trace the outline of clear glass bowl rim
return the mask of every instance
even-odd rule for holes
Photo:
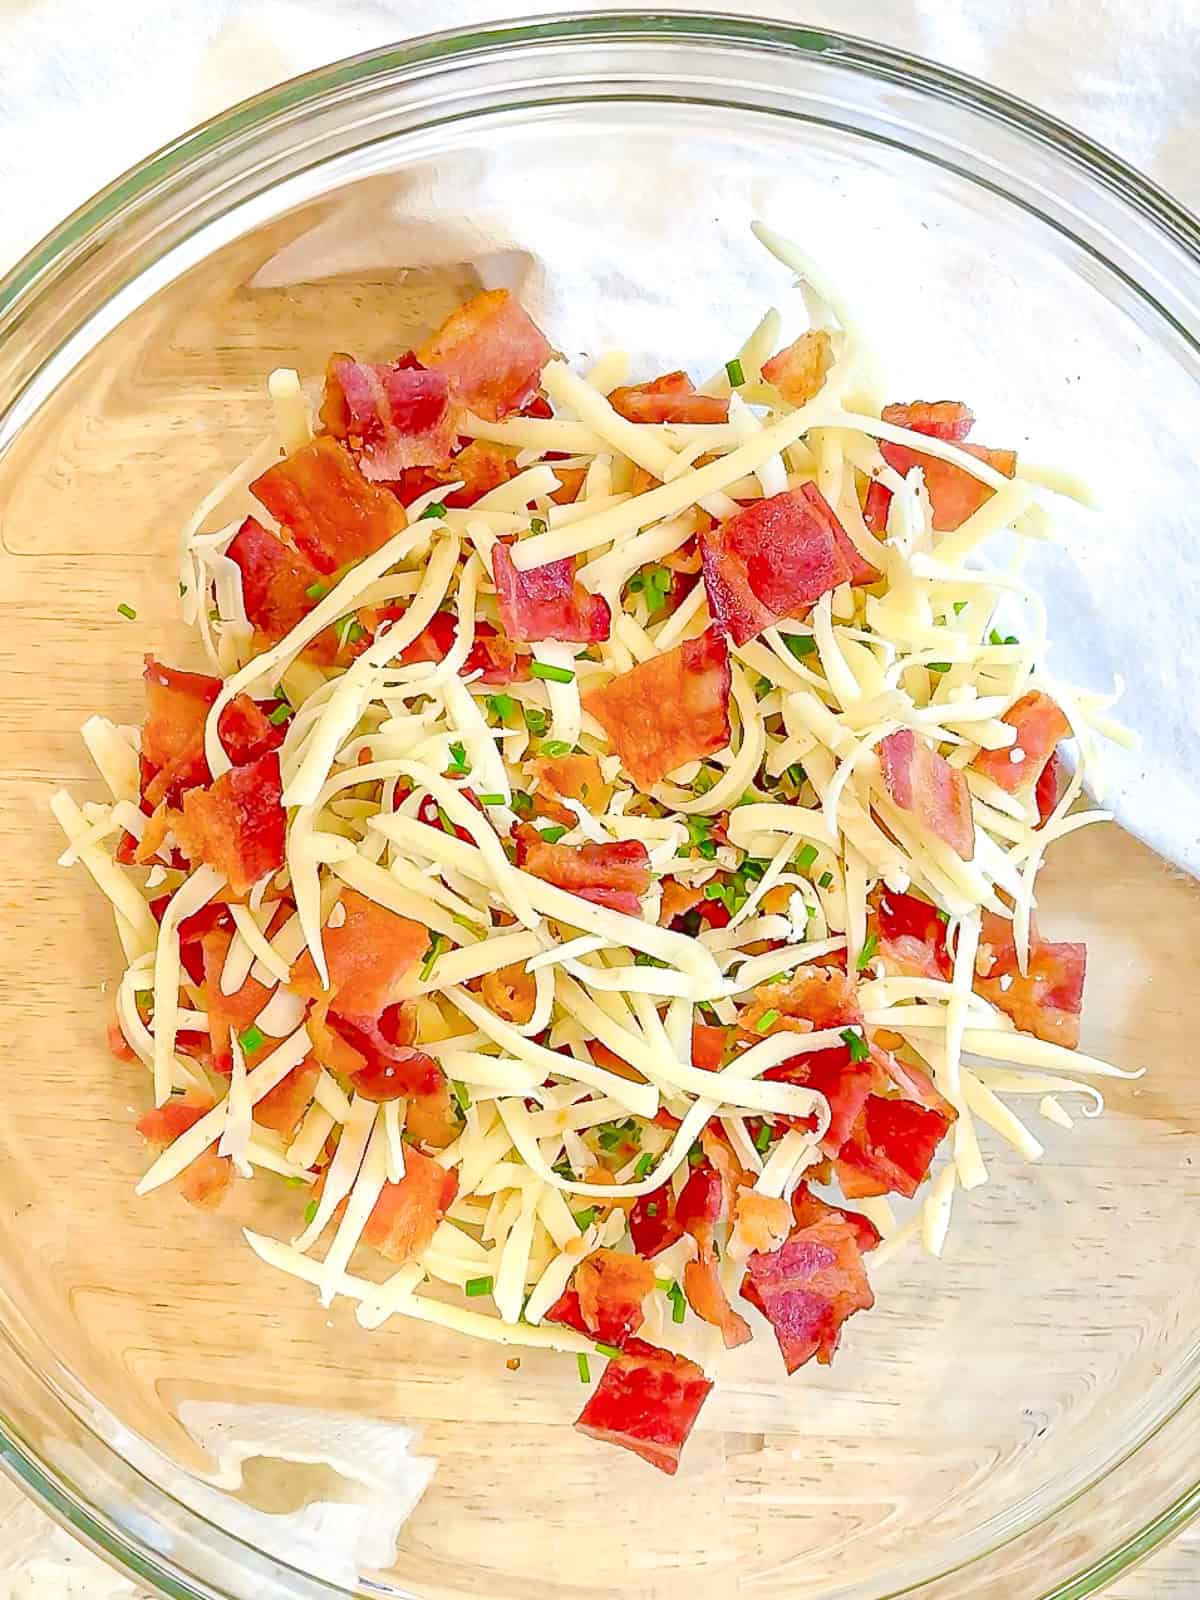
[[[291,79],[234,106],[152,153],[77,208],[0,278],[0,356],[30,312],[45,310],[57,287],[85,266],[98,241],[132,225],[161,198],[164,185],[195,184],[236,144],[287,125],[346,89],[361,90],[432,64],[469,67],[472,58],[518,58],[526,46],[594,46],[699,42],[754,51],[787,51],[809,59],[831,58],[839,66],[878,81],[896,83],[1006,126],[1052,151],[1133,211],[1200,272],[1200,219],[1152,180],[1076,129],[1018,97],[925,58],[857,36],[764,18],[705,11],[646,12],[588,11],[531,16],[498,25],[440,31],[352,56]],[[10,1425],[0,1399],[0,1465],[50,1516],[130,1576],[177,1600],[232,1600],[222,1588],[187,1575],[129,1528],[119,1527],[42,1460]],[[1115,1549],[1044,1593],[1041,1600],[1087,1600],[1167,1542],[1200,1515],[1200,1478]],[[18,399],[31,373],[0,371],[0,419]],[[49,1387],[0,1327],[0,1338],[30,1379],[44,1389]],[[1200,327],[1186,327],[1153,300],[1153,308],[1198,348]],[[1199,1399],[1195,1391],[1183,1395],[1160,1427]],[[976,1560],[996,1553],[994,1544],[979,1552]],[[1047,1518],[1066,1510],[1066,1501],[1047,1512]],[[304,1594],[311,1581],[297,1573]],[[343,1592],[318,1584],[321,1594]],[[113,1447],[95,1435],[102,1452]],[[185,1517],[203,1520],[180,1504]],[[251,1560],[260,1554],[242,1545]]]

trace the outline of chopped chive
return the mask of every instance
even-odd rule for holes
[[[502,805],[506,803],[504,795],[500,793],[487,792],[478,796],[480,803],[486,805]]]
[[[436,501],[429,504],[420,515],[418,520],[435,519],[443,519],[447,514],[447,508],[444,502]]]
[[[572,1214],[580,1232],[585,1232],[595,1222],[595,1207],[588,1207]]]
[[[665,1293],[670,1293],[674,1287],[674,1280],[655,1277],[655,1287],[659,1290]]]
[[[530,665],[531,677],[561,683],[569,683],[574,681],[575,675],[574,670],[535,660]]]
[[[561,740],[547,740],[542,743],[541,750],[542,754],[552,758],[558,758],[563,757],[571,753],[571,745]]]
[[[634,955],[634,965],[642,967],[666,968],[668,964],[664,961],[642,951],[637,951]]]
[[[464,1286],[464,1291],[467,1297],[476,1297],[492,1294],[494,1285],[494,1279],[492,1275],[487,1275],[467,1280]]]
[[[951,662],[939,662],[927,663],[927,670],[932,673],[939,674],[943,674],[951,671]]]
[[[849,1050],[851,1062],[861,1062],[868,1059],[870,1053],[869,1048],[862,1034],[856,1030],[848,1028],[842,1031],[840,1036],[846,1044]]]
[[[597,1352],[604,1355],[609,1358],[618,1358],[622,1355],[622,1351],[616,1346],[606,1343],[597,1342],[596,1347]]]
[[[356,643],[366,636],[366,632],[353,615],[348,615],[339,619],[334,628],[335,635],[339,648]]]
[[[136,620],[137,616],[136,610],[127,603],[121,602],[116,608],[117,612],[124,617],[130,620]]]
[[[143,1007],[148,1007],[152,1005],[154,997],[154,990],[145,989],[135,991],[135,1001],[138,1006]]]
[[[688,1155],[688,1160],[690,1165],[695,1166],[700,1166],[705,1160],[704,1150],[698,1141],[691,1146]]]
[[[585,1384],[590,1382],[590,1369],[587,1355],[583,1352],[577,1353],[577,1368],[580,1381]]]
[[[877,936],[873,931],[867,938],[857,958],[856,967],[857,971],[863,971],[874,956],[878,943]]]
[[[512,797],[512,809],[519,814],[532,813],[533,807],[532,797],[524,791],[514,789]]]
[[[301,1188],[305,1187],[305,1182],[303,1178],[299,1176],[289,1176],[285,1178],[285,1186],[292,1188]]]
[[[782,636],[789,651],[795,658],[800,659],[816,651],[817,647],[815,639],[812,635],[788,634]]]
[[[771,1141],[773,1128],[767,1123],[763,1121],[754,1140],[755,1148],[761,1153],[766,1151]]]
[[[654,1165],[654,1156],[649,1152],[644,1152],[639,1158],[634,1170],[634,1179],[640,1180],[646,1177]]]
[[[1019,643],[1019,639],[1014,635],[1002,636],[994,627],[990,632],[988,638],[990,644],[995,645],[1015,645]]]
[[[672,1321],[676,1324],[682,1324],[686,1316],[686,1303],[684,1294],[676,1283],[675,1292],[671,1297],[673,1302],[672,1309]]]
[[[827,889],[833,884],[833,877],[831,872],[827,871],[823,873],[818,881],[818,886]]]
[[[469,769],[464,745],[460,742],[452,742],[449,746],[449,751],[452,761],[451,772],[457,774],[466,773]]]
[[[265,1036],[256,1025],[252,1024],[239,1035],[239,1042],[244,1053],[251,1054],[263,1046]]]
[[[745,377],[743,367],[739,358],[733,358],[725,364],[725,370],[731,387],[736,388],[745,383]]]
[[[620,1130],[612,1126],[601,1128],[598,1135],[598,1141],[602,1149],[610,1152],[623,1142],[623,1136]]]
[[[545,732],[547,724],[547,717],[546,713],[537,708],[527,707],[522,710],[528,731],[536,737],[541,737]]]
[[[783,775],[794,785],[798,788],[806,781],[807,775],[806,771],[801,763],[793,763],[786,768]]]
[[[949,921],[949,917],[948,913],[941,909],[935,909],[935,914],[938,920],[947,925]]]
[[[451,1087],[454,1098],[460,1110],[464,1115],[472,1103],[469,1091],[464,1083],[458,1080],[451,1080]]]
[[[268,717],[268,721],[273,725],[278,727],[284,724],[294,715],[293,709],[287,702],[282,702],[272,710]]]
[[[955,616],[961,615],[962,611],[966,608],[967,602],[963,600],[953,602],[953,611]]]
[[[658,1202],[648,1202],[645,1209],[647,1217],[653,1218],[658,1215]]]
[[[515,709],[515,703],[509,695],[505,694],[498,694],[485,697],[486,710],[503,722],[507,720],[513,713]]]
[[[318,1208],[318,1202],[313,1200],[305,1207],[304,1218],[305,1225],[311,1225],[316,1216]]]
[[[564,1155],[551,1167],[553,1172],[568,1182],[575,1182],[575,1175],[573,1169],[568,1159]]]
[[[563,837],[568,830],[564,825],[554,824],[539,830],[540,836],[547,843],[554,844]]]
[[[328,592],[328,588],[326,584],[320,581],[315,581],[305,589],[305,593],[306,597],[314,601],[318,601],[324,597]]]
[[[436,810],[440,825],[442,830],[450,834],[455,834],[456,830],[452,820],[441,806],[437,805]]]
[[[817,848],[811,844],[806,844],[799,852],[796,858],[797,867],[800,872],[807,872],[814,864],[818,855]]]
[[[533,517],[530,522],[530,530],[533,535],[541,535],[547,533],[547,524],[545,520],[539,517]]]
[[[779,1020],[780,1013],[777,1009],[772,1008],[765,1011],[755,1025],[756,1032],[765,1033]]]
[[[447,942],[443,936],[435,933],[431,937],[420,971],[421,982],[428,981],[438,958],[446,946]]]

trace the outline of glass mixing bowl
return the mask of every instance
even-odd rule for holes
[[[147,161],[70,219],[0,284],[0,499],[6,920],[0,1089],[0,1452],[31,1494],[124,1567],[172,1596],[326,1597],[343,1591],[249,1545],[168,1466],[207,1466],[177,1419],[186,1399],[322,1406],[415,1424],[439,1470],[378,1584],[426,1598],[599,1600],[634,1588],[658,1599],[879,1600],[886,1595],[1007,1600],[1090,1595],[1198,1509],[1197,1282],[1193,1244],[1200,1110],[1192,1040],[1200,1009],[1179,957],[1200,945],[1196,890],[1123,834],[1087,829],[1060,846],[1042,908],[1059,937],[1089,936],[1093,972],[1084,1046],[1152,1074],[1113,1088],[1106,1119],[1068,1132],[1048,1128],[1040,1169],[990,1149],[996,1181],[962,1204],[945,1262],[901,1255],[879,1278],[877,1311],[856,1321],[835,1366],[783,1382],[771,1349],[733,1367],[712,1398],[675,1481],[571,1431],[581,1394],[571,1358],[529,1353],[515,1375],[496,1352],[409,1322],[372,1335],[258,1264],[239,1239],[239,1224],[273,1219],[257,1192],[210,1216],[131,1192],[143,1158],[130,1128],[146,1084],[103,1048],[118,953],[98,894],[53,863],[62,845],[45,803],[58,784],[93,793],[76,730],[92,709],[138,718],[140,651],[178,652],[172,548],[177,527],[206,490],[262,436],[264,373],[282,363],[316,376],[329,350],[392,351],[489,272],[537,282],[530,215],[541,214],[547,257],[567,214],[595,227],[625,271],[608,279],[602,312],[642,359],[687,359],[708,241],[759,209],[822,257],[832,279],[875,318],[897,389],[962,393],[997,423],[983,436],[1055,453],[1108,479],[1134,562],[1152,564],[1158,542],[1194,534],[1200,406],[1200,234],[1192,218],[1132,171],[1025,105],[917,59],[835,35],[713,16],[587,16],[434,37],[327,68],[239,107]],[[1084,602],[1050,583],[1058,632],[1097,627]],[[529,249],[487,254],[518,212]],[[712,282],[713,300],[750,319],[738,282]],[[678,234],[664,267],[663,226]]]

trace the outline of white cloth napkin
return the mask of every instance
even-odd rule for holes
[[[0,0],[0,269],[112,177],[194,123],[279,80],[346,55],[441,27],[507,20],[513,8],[502,0],[460,0],[452,10],[420,0],[163,0],[148,8],[139,0]],[[1200,170],[1194,158],[1200,83],[1194,0],[996,0],[762,0],[732,9],[873,37],[954,66],[1034,101],[1114,149],[1193,206],[1200,205]],[[246,1413],[191,1416],[195,1431],[211,1442],[224,1470],[203,1493],[206,1512],[224,1497],[224,1522],[271,1548],[303,1548],[313,1569],[344,1582],[359,1564],[383,1564],[379,1550],[425,1488],[430,1464],[411,1454],[409,1430],[385,1428],[368,1438],[344,1430],[383,1427],[304,1414]],[[1100,522],[1094,567],[1070,589],[1070,601],[1113,623],[1108,633],[1059,640],[1053,665],[1077,682],[1105,685],[1118,662],[1131,682],[1122,716],[1143,735],[1139,754],[1119,760],[1112,799],[1120,820],[1176,863],[1200,873],[1196,764],[1200,710],[1180,668],[1178,640],[1200,614],[1200,582],[1181,557],[1178,573],[1156,573],[1160,605],[1139,616],[1121,585],[1120,543],[1131,530]],[[22,1537],[0,1541],[0,1600],[66,1595],[102,1600],[131,1591],[83,1550],[69,1556],[61,1535],[34,1535],[32,1510],[18,1515]],[[359,1479],[359,1503],[273,1517],[233,1499],[242,1461],[255,1454],[328,1464]],[[500,282],[520,253],[524,280],[557,343],[587,340],[581,324],[566,325],[579,297],[562,294],[537,260],[538,219],[512,214],[480,234],[476,259],[491,251],[491,280]],[[758,272],[764,306],[781,296],[780,274],[768,285],[765,262]],[[654,348],[658,307],[644,317],[644,347]],[[564,211],[562,226],[582,228],[586,218]],[[1115,576],[1122,603],[1105,596]],[[1173,610],[1160,608],[1162,595],[1175,595]]]

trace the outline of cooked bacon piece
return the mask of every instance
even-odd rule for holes
[[[990,779],[1009,794],[1036,786],[1061,740],[1071,736],[1071,727],[1064,714],[1053,699],[1041,691],[1030,691],[1018,699],[1000,718],[1015,729],[1016,737],[1012,747],[994,750],[981,750],[971,763],[973,769]]]
[[[946,946],[946,925],[931,903],[916,896],[881,889],[873,920],[873,929],[877,938],[877,954],[887,972],[947,980],[952,976],[952,962]]]
[[[734,1223],[730,1240],[730,1254],[736,1259],[743,1259],[752,1252],[768,1253],[777,1249],[785,1242],[793,1227],[792,1212],[786,1200],[762,1194],[751,1188],[739,1190],[735,1204]]]
[[[806,1032],[861,1025],[863,1018],[857,998],[855,981],[839,968],[808,966],[798,969],[789,982],[762,986],[755,990],[755,999],[739,1014],[738,1027],[757,1038],[763,1037],[760,1025],[764,1016],[773,1011],[779,1014],[767,1031],[772,1032],[778,1029]]]
[[[666,1474],[675,1475],[682,1448],[713,1385],[696,1363],[634,1339],[629,1342],[619,1358],[612,1358],[574,1426],[586,1435],[629,1449]]]
[[[893,1099],[870,1095],[850,1136],[842,1146],[835,1164],[843,1194],[850,1199],[895,1192],[911,1199],[928,1172],[934,1155],[949,1126],[948,1117],[906,1099]]]
[[[268,470],[250,485],[251,492],[290,533],[295,543],[321,573],[331,573],[378,550],[406,526],[406,512],[393,493],[364,479],[349,451],[337,440],[328,435],[316,438]]]
[[[591,902],[633,917],[640,916],[640,896],[648,891],[650,884],[649,858],[644,843],[634,840],[601,844],[588,843],[578,846],[547,843],[530,824],[519,824],[515,830],[516,864],[525,871]]]
[[[261,704],[240,693],[222,711],[218,719],[218,733],[221,743],[235,767],[251,763],[281,746],[286,733],[286,727],[272,723]]]
[[[961,859],[969,861],[974,854],[974,826],[971,799],[965,775],[951,766],[935,749],[909,729],[900,729],[880,741],[879,753],[884,779],[891,798],[900,809],[912,813],[919,824],[951,847]]]
[[[365,1099],[384,1102],[414,1095],[428,1095],[435,1092],[444,1075],[434,1058],[411,1046],[413,1030],[405,1007],[390,1006],[379,1016],[348,1014],[340,1011],[329,1013],[328,1025],[363,1058],[363,1064],[347,1074],[352,1088]]]
[[[520,1025],[526,1024],[532,1016],[536,1002],[536,981],[534,975],[528,972],[523,963],[515,963],[485,974],[481,981],[481,993],[485,1005],[504,1020]]]
[[[636,1199],[629,1213],[629,1229],[634,1248],[642,1258],[652,1258],[682,1237],[683,1229],[675,1215],[674,1196],[669,1183],[660,1188]]]
[[[852,1061],[849,1046],[837,1046],[824,1050],[801,1053],[766,1071],[764,1078],[805,1086],[825,1096],[830,1106],[831,1121],[820,1146],[827,1156],[836,1156],[857,1120],[870,1094],[880,1086],[878,1071],[873,1061]]]
[[[832,1215],[842,1218],[851,1228],[860,1252],[865,1255],[880,1243],[881,1234],[872,1222],[862,1213],[831,1205],[812,1193],[806,1182],[801,1181],[792,1194],[791,1208],[797,1229],[804,1230],[826,1217]]]
[[[922,468],[931,505],[933,529],[940,532],[954,531],[995,493],[966,470],[905,446],[881,440],[878,447],[887,463],[904,476],[916,465]],[[958,402],[916,402],[910,405],[891,405],[883,407],[882,420],[956,444],[1010,478],[1016,471],[1016,452],[964,443],[974,420],[972,413]]]
[[[862,584],[877,581],[879,573],[864,561],[815,485],[810,483],[753,503],[700,535],[703,575],[712,614],[736,644],[740,646],[782,618],[803,616],[820,596],[846,582]]]
[[[539,756],[525,763],[535,786],[533,793],[534,808],[537,813],[567,827],[575,827],[577,820],[576,814],[558,802],[568,799],[577,801],[592,813],[604,813],[611,794],[610,786],[604,784],[598,760],[594,755],[575,753],[556,757]]]
[[[871,1309],[874,1302],[853,1228],[839,1215],[824,1217],[794,1234],[778,1251],[750,1255],[741,1293],[770,1320],[789,1375],[813,1357],[828,1366],[836,1350],[843,1324],[855,1311]]]
[[[424,1251],[457,1193],[458,1179],[454,1169],[446,1170],[411,1144],[405,1147],[405,1176],[397,1183],[385,1183],[363,1231],[363,1241],[394,1263],[399,1264]]]
[[[668,423],[691,424],[725,423],[728,419],[728,401],[696,392],[694,385],[686,372],[678,369],[647,383],[614,389],[608,396],[609,402],[620,415],[635,423]]]
[[[1019,1030],[1070,1049],[1078,1047],[1087,951],[1083,942],[1049,942],[1040,938],[1035,927],[1031,927],[1028,969],[1024,976],[1019,972],[1011,922],[985,910],[976,965],[975,991],[1008,1015]]]
[[[801,406],[815,397],[823,386],[833,360],[830,334],[824,328],[806,331],[798,339],[765,362],[762,368],[762,378],[776,387],[785,400],[795,406]]]
[[[174,830],[182,850],[192,863],[207,862],[223,873],[233,894],[243,897],[259,879],[283,866],[286,817],[281,801],[282,789],[278,753],[274,751],[246,765],[232,768],[209,787],[189,789],[183,798],[181,815],[175,821]]]
[[[587,644],[608,640],[611,629],[610,606],[601,596],[591,594],[576,580],[574,559],[568,558],[518,572],[505,545],[495,544],[492,561],[501,625],[509,637],[524,642],[555,640]]]
[[[228,995],[222,992],[221,978],[232,939],[231,933],[219,927],[203,932],[199,939],[203,962],[203,999],[209,1022],[209,1040],[213,1070],[228,1076],[233,1067],[230,1039],[233,1032],[239,1033],[252,1023],[271,998],[271,990],[248,976],[237,991]]]
[[[472,440],[443,467],[407,469],[392,486],[403,505],[408,506],[419,497],[443,485],[447,488],[438,498],[447,508],[467,508],[517,474],[516,450],[490,441]]]
[[[192,1161],[179,1176],[178,1185],[182,1197],[191,1204],[202,1209],[212,1209],[216,1207],[233,1180],[232,1160],[218,1155],[215,1149],[210,1148]]]
[[[727,642],[713,629],[637,666],[583,697],[584,708],[599,721],[637,787],[647,790],[684,763],[713,753],[729,743],[730,729],[728,711],[731,680]]]
[[[1035,789],[1035,801],[1037,808],[1040,827],[1048,821],[1059,801],[1062,785],[1063,761],[1056,748],[1049,758],[1037,782]]]
[[[883,483],[873,479],[868,486],[862,510],[864,523],[869,531],[881,537],[885,535],[892,497],[892,492]]]
[[[519,303],[504,288],[482,292],[453,313],[416,353],[423,365],[444,372],[457,399],[480,417],[494,421],[523,408],[535,396],[544,366],[553,353],[549,343]]]
[[[117,1061],[123,1064],[132,1064],[137,1062],[139,1058],[126,1039],[118,1021],[114,1019],[107,1024],[106,1035],[110,1052]]]
[[[312,1101],[321,1068],[310,1055],[289,1073],[253,1107],[252,1115],[255,1122],[278,1133],[286,1140],[294,1132]]]
[[[726,1348],[734,1348],[752,1338],[750,1327],[731,1306],[719,1277],[714,1241],[715,1225],[723,1213],[732,1208],[733,1196],[726,1197],[726,1185],[718,1171],[706,1164],[693,1169],[677,1200],[675,1214],[679,1224],[696,1241],[699,1258],[684,1265],[682,1286],[689,1305],[702,1320],[720,1330]]]
[[[950,1124],[956,1121],[958,1113],[950,1102],[939,1092],[924,1066],[906,1060],[879,1045],[878,1036],[869,1043],[871,1061],[878,1071],[877,1084],[886,1087],[888,1081],[904,1098],[939,1114]]]
[[[352,889],[344,888],[340,900],[346,915],[337,928],[327,923],[323,931],[323,943],[329,976],[329,991],[338,1010],[342,1015],[376,1017],[397,998],[397,986],[423,955],[429,943],[429,929],[375,903]],[[298,993],[311,999],[324,995],[310,952],[305,950],[292,967],[290,985]]]
[[[328,363],[321,418],[330,432],[349,444],[358,456],[360,469],[367,480],[392,481],[408,468],[447,465],[456,442],[457,407],[452,404],[447,374],[406,365],[357,362],[336,354]]]
[[[595,1337],[584,1321],[578,1293],[572,1284],[568,1286],[552,1307],[544,1314],[545,1320],[568,1327],[586,1337]]]
[[[648,1262],[637,1255],[606,1249],[593,1251],[574,1271],[573,1283],[578,1299],[581,1321],[588,1334],[601,1342],[620,1347],[640,1328],[644,1320],[643,1301],[654,1287],[655,1274]]]
[[[162,1149],[172,1144],[212,1108],[213,1101],[199,1099],[190,1094],[184,1097],[175,1097],[144,1115],[137,1124],[137,1131],[153,1148]],[[187,1166],[177,1181],[180,1192],[188,1202],[202,1208],[215,1208],[232,1180],[232,1162],[227,1158],[221,1158],[211,1146]]]
[[[489,685],[506,685],[519,681],[527,681],[531,676],[531,655],[520,652],[513,640],[484,621],[477,621],[474,640],[459,675],[468,676],[478,672],[481,681]]]
[[[715,1026],[694,1021],[692,1028],[692,1064],[701,1070],[714,1072],[719,1070],[729,1043],[730,1031],[722,1026]]]
[[[143,807],[148,813],[163,802],[177,809],[186,790],[206,784],[211,777],[204,751],[204,730],[208,712],[221,690],[220,679],[168,667],[148,655],[145,660],[147,715],[141,738],[140,766]]]
[[[322,582],[322,573],[303,555],[286,545],[252,516],[247,516],[225,553],[241,570],[243,599],[247,616],[258,632],[271,642],[281,639],[320,602],[307,592]],[[332,659],[337,640],[323,634],[308,647],[309,652]]]
[[[461,1119],[456,1115],[457,1105],[452,1099],[449,1083],[443,1075],[437,1088],[431,1093],[410,1097],[405,1122],[405,1131],[422,1144],[441,1150],[455,1141],[462,1131]]]
[[[200,1099],[190,1094],[183,1097],[173,1096],[162,1105],[154,1108],[143,1115],[136,1125],[136,1130],[149,1145],[161,1149],[171,1145],[212,1109],[214,1102],[210,1099]]]

